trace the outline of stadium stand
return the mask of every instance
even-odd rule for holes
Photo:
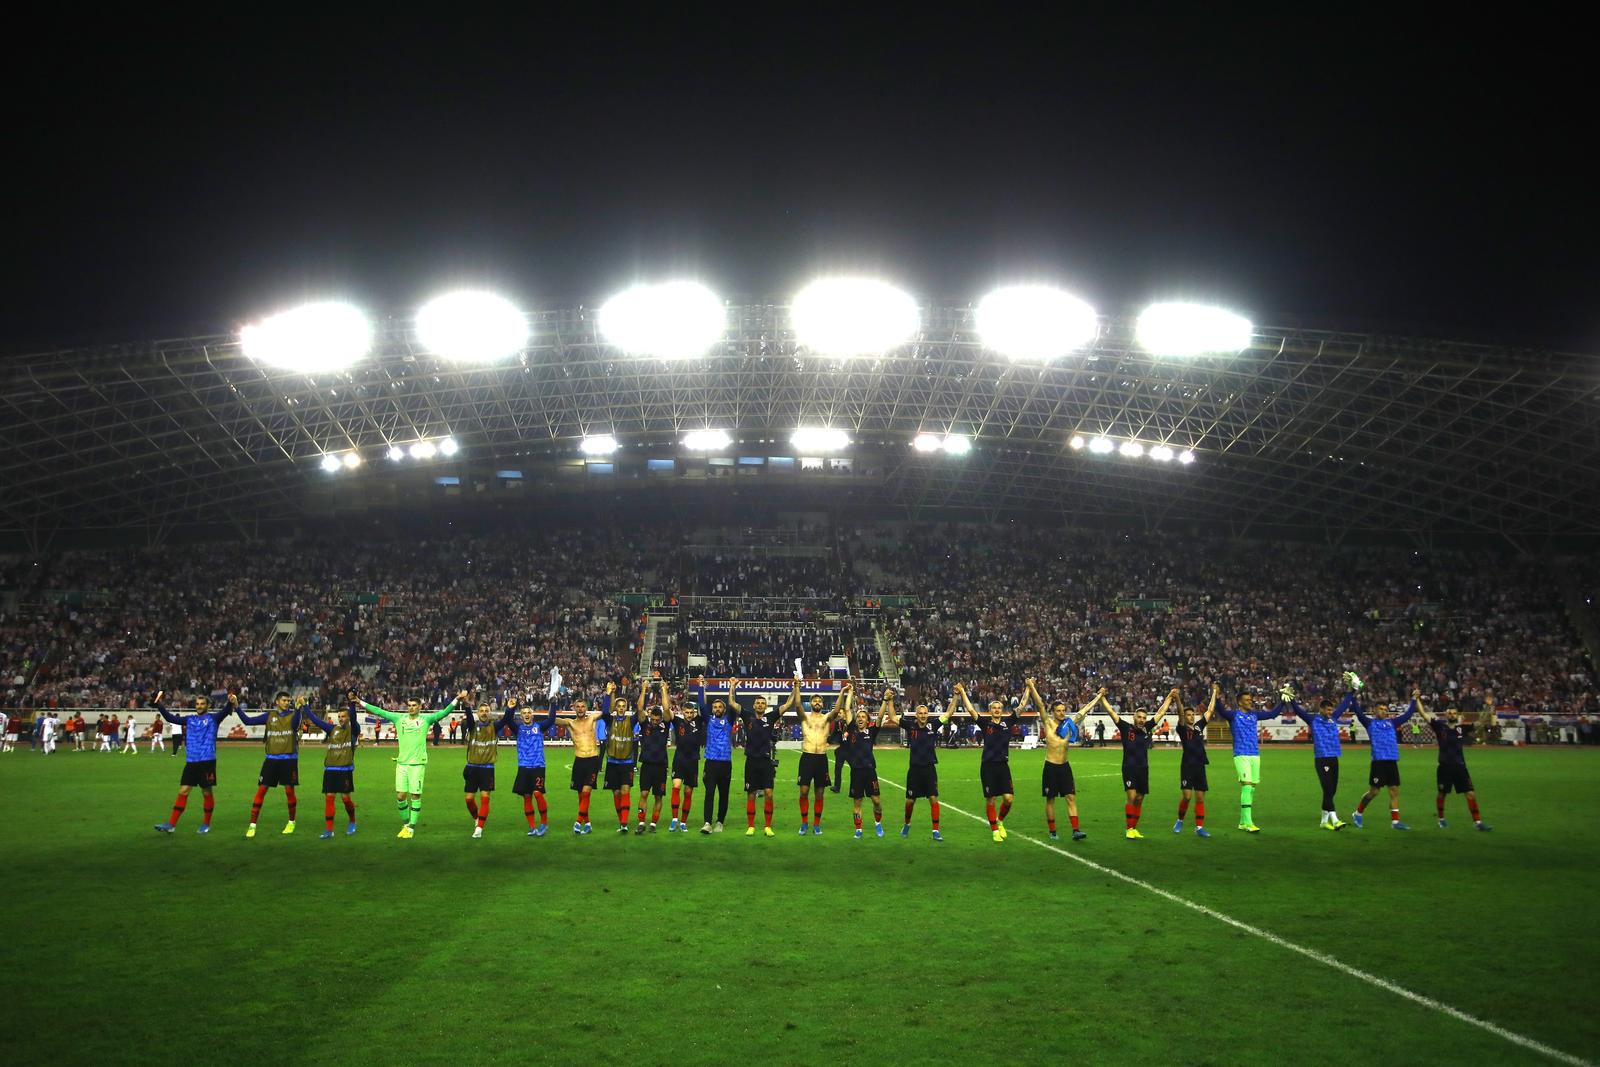
[[[758,549],[749,530],[551,528],[471,538],[368,544],[323,540],[73,553],[7,561],[2,571],[8,608],[0,622],[0,691],[7,707],[124,707],[157,687],[339,692],[352,686],[379,700],[441,699],[467,684],[495,693],[535,686],[556,665],[576,690],[628,672],[685,676],[690,656],[705,656],[711,676],[787,677],[797,656],[813,667],[846,654],[856,675],[881,676],[876,635],[881,630],[906,688],[943,698],[962,679],[976,699],[1014,695],[1019,679],[1032,674],[1057,693],[1086,692],[1105,682],[1123,704],[1149,703],[1173,684],[1253,688],[1266,696],[1285,679],[1316,696],[1346,668],[1365,676],[1379,696],[1398,696],[1414,685],[1471,710],[1485,702],[1542,715],[1595,715],[1594,682],[1548,563],[1509,555],[1352,548],[1066,531],[1046,527],[887,524],[804,534],[815,556],[737,556]],[[653,588],[675,626],[642,665],[646,608],[619,604],[619,592]],[[720,566],[699,547],[719,541],[730,553]],[[774,547],[789,552],[802,543],[791,531]],[[867,609],[875,597],[892,597],[898,607]]]

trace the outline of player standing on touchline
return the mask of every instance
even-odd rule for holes
[[[164,691],[158,691],[152,699],[152,707],[164,720],[183,730],[185,738],[185,764],[180,780],[180,787],[168,821],[154,826],[155,831],[171,834],[186,808],[188,794],[193,787],[201,787],[203,794],[203,823],[197,830],[198,835],[209,833],[214,807],[213,791],[216,783],[216,740],[220,722],[237,711],[236,696],[230,692],[229,703],[219,712],[211,712],[209,697],[195,697],[193,714],[183,718],[168,712],[163,705]]]
[[[322,789],[325,798],[324,811],[325,829],[318,838],[324,840],[333,838],[336,795],[342,796],[344,808],[348,817],[346,835],[353,835],[357,831],[356,809],[353,797],[354,758],[360,731],[355,691],[349,691],[346,707],[333,714],[330,721],[324,720],[308,707],[304,708],[306,717],[325,733],[325,762]]]
[[[419,820],[428,758],[427,743],[428,733],[432,726],[452,713],[458,702],[465,703],[468,698],[467,691],[463,690],[442,709],[423,713],[420,699],[407,699],[405,713],[392,712],[364,701],[362,706],[369,713],[390,723],[394,731],[397,747],[395,785],[397,808],[403,822],[397,838],[408,839],[414,837]]]
[[[1419,692],[1414,690],[1411,702],[1401,716],[1391,717],[1387,704],[1380,704],[1374,717],[1368,717],[1358,702],[1351,701],[1357,719],[1368,732],[1371,746],[1371,760],[1368,790],[1359,802],[1352,820],[1359,829],[1363,827],[1365,809],[1381,788],[1387,788],[1390,800],[1391,828],[1407,832],[1410,827],[1401,821],[1398,802],[1401,781],[1398,763],[1397,729],[1411,719],[1417,711]],[[1360,688],[1359,679],[1350,674],[1352,691]]]

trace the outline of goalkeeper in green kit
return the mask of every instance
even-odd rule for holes
[[[366,702],[362,705],[368,713],[391,722],[395,727],[398,749],[395,784],[399,812],[404,822],[397,836],[405,840],[413,837],[420,816],[421,800],[428,757],[427,736],[434,724],[452,713],[458,702],[467,702],[468,694],[463,690],[446,706],[438,711],[422,712],[420,699],[407,700],[405,713],[391,712]]]

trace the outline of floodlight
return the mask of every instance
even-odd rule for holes
[[[240,338],[243,351],[251,359],[286,370],[312,375],[342,371],[367,355],[372,345],[373,329],[365,316],[353,306],[338,302],[320,302],[306,305],[273,315],[241,330]]]
[[[1170,447],[1163,445],[1159,445],[1151,448],[1149,452],[1150,458],[1158,462],[1170,462],[1174,457],[1174,452]]]
[[[1085,439],[1080,435],[1073,435],[1069,442],[1070,446],[1073,450],[1081,450],[1085,447],[1086,443]]]
[[[341,463],[339,457],[331,452],[322,456],[320,465],[323,470],[331,473],[338,471],[341,467]]]
[[[1017,360],[1050,361],[1080,348],[1094,340],[1098,332],[1098,318],[1092,306],[1077,297],[1058,289],[1041,285],[1018,285],[995,290],[981,300],[975,311],[975,323],[983,343],[990,349]]]
[[[797,451],[814,453],[838,451],[845,449],[851,444],[847,431],[833,428],[814,428],[801,428],[794,431],[790,439],[791,444]]]
[[[724,338],[727,314],[721,299],[703,284],[691,281],[674,281],[666,283],[636,286],[611,298],[598,311],[599,330],[607,342],[627,352],[669,359],[684,359],[700,356]]]
[[[922,433],[917,435],[913,442],[913,447],[920,452],[934,452],[941,448],[942,442],[938,435],[930,433]]]
[[[942,442],[942,448],[946,454],[954,456],[967,455],[971,449],[971,442],[967,437],[960,435],[947,435]]]
[[[1235,353],[1249,346],[1254,331],[1250,321],[1225,309],[1189,303],[1156,303],[1145,309],[1138,318],[1137,335],[1140,345],[1152,353],[1173,356],[1191,356],[1207,353]]]
[[[391,445],[387,451],[387,458],[393,461],[399,461],[404,458],[405,452],[399,445]]]
[[[916,303],[910,295],[884,282],[866,278],[834,277],[813,281],[793,298],[790,318],[800,342],[816,353],[834,356],[849,356],[879,354],[903,344],[915,335],[920,325],[920,315]]]
[[[1191,464],[1196,460],[1193,452],[1189,450],[1183,450],[1177,457],[1180,464],[1187,465]]]
[[[431,458],[435,455],[437,450],[435,445],[431,442],[424,441],[412,444],[408,451],[409,455],[415,459],[427,459]]]
[[[1126,457],[1134,458],[1142,456],[1144,452],[1144,448],[1140,443],[1133,441],[1126,441],[1121,444],[1119,450],[1120,454]]]
[[[1089,450],[1098,454],[1106,454],[1111,453],[1114,449],[1114,445],[1109,439],[1102,437],[1095,437],[1089,443]]]
[[[459,450],[459,445],[453,437],[448,437],[438,442],[439,452],[446,457],[454,456]]]
[[[356,452],[352,451],[345,453],[342,457],[342,464],[347,469],[353,470],[361,465],[362,461],[361,456]]]
[[[526,318],[518,308],[503,297],[483,291],[459,291],[437,297],[425,304],[416,315],[417,338],[427,351],[447,360],[466,363],[490,363],[513,356],[523,349],[529,334]]]
[[[683,439],[682,443],[685,448],[694,451],[715,451],[728,448],[732,442],[732,438],[726,431],[714,429],[705,429],[688,432]]]
[[[609,455],[617,450],[618,444],[615,438],[609,435],[592,435],[584,438],[580,444],[580,451],[586,455],[596,456]]]

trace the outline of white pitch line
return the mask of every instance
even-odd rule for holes
[[[1515,1045],[1574,1067],[1591,1067],[1591,1062],[1414,992],[1393,982],[1345,963],[1330,955],[1298,944],[1164,889],[1041,840],[1019,833],[1021,839],[1105,874],[1326,966],[1363,982],[1375,985],[1390,993],[1497,1036]],[[987,825],[987,819],[941,800],[941,807]],[[881,782],[904,790],[904,786],[881,776]]]

